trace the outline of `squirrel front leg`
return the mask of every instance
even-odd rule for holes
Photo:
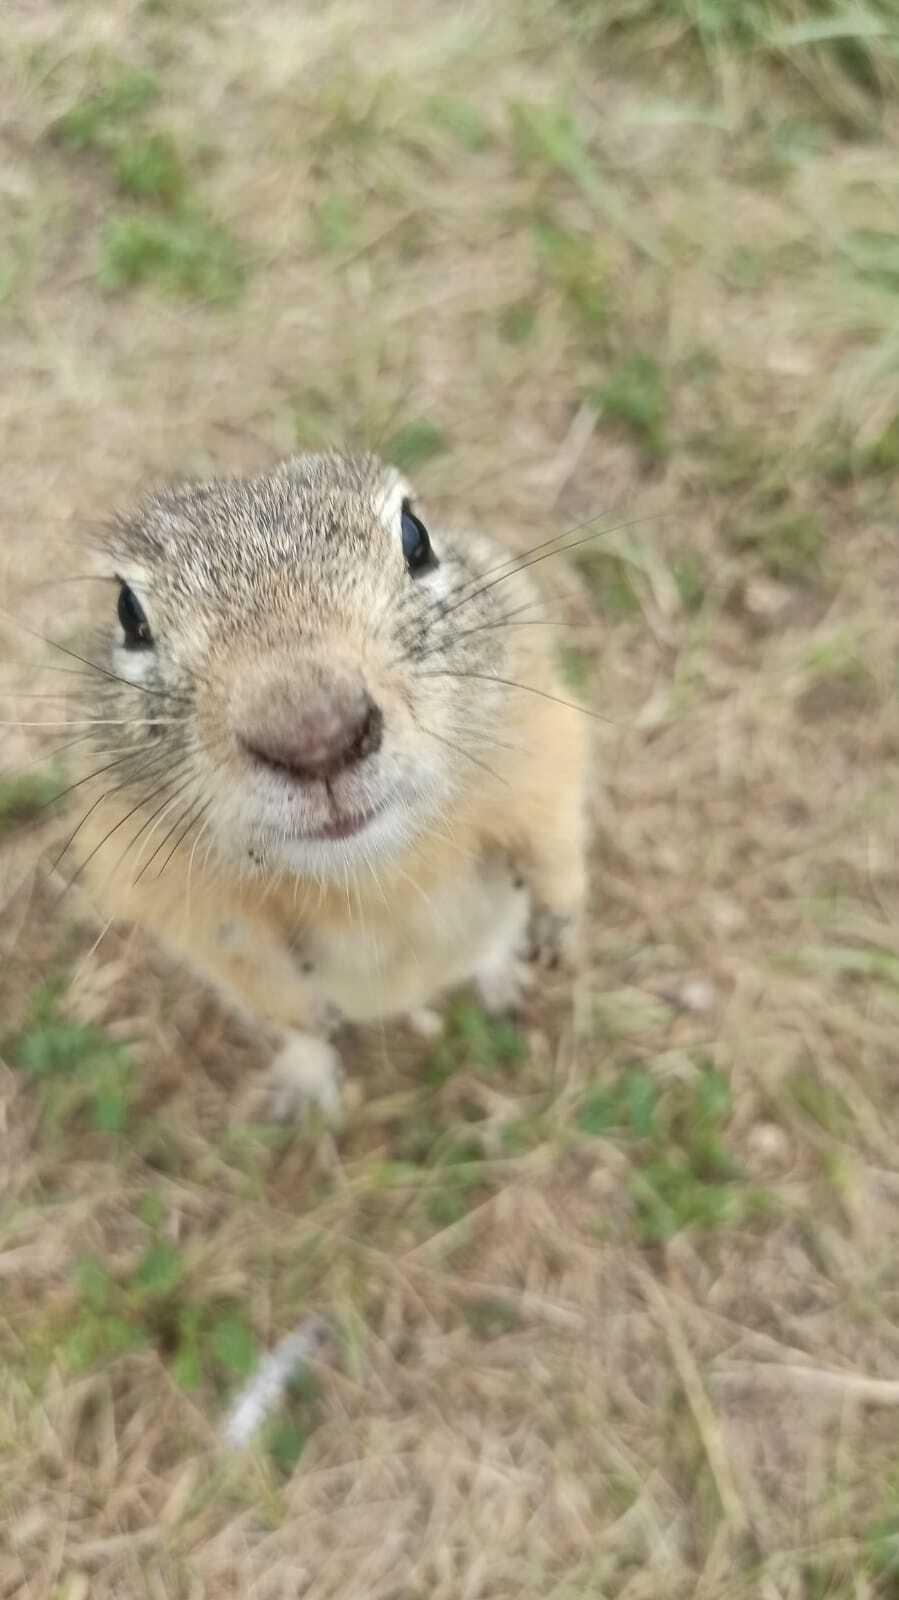
[[[520,841],[515,851],[520,871],[532,895],[531,958],[550,968],[563,963],[570,968],[578,967],[582,951],[582,926],[588,886],[588,818],[587,803],[588,747],[581,717],[573,709],[542,716],[542,760],[530,763],[520,788],[516,822]]]
[[[559,805],[527,842],[523,870],[533,896],[530,956],[540,964],[550,968],[561,964],[574,969],[580,962],[582,923],[587,891],[586,826],[582,797],[578,795]]]
[[[247,903],[247,895],[229,895],[214,881],[188,896],[173,875],[165,881],[124,882],[98,871],[88,874],[88,886],[105,915],[149,929],[172,954],[183,960],[218,991],[226,1003],[249,1021],[275,1033],[276,1053],[271,1067],[273,1112],[283,1117],[313,1105],[334,1121],[341,1110],[341,1060],[330,1036],[340,1019],[318,993],[279,927]]]
[[[330,1123],[339,1122],[342,1110],[341,1083],[343,1074],[340,1056],[330,1037],[341,1020],[330,1004],[322,1000],[300,970],[290,948],[267,929],[238,917],[225,922],[218,929],[217,949],[206,959],[210,974],[232,1002],[251,1012],[277,1029],[278,1047],[270,1068],[273,1113],[280,1120],[303,1114],[308,1108],[320,1111]]]

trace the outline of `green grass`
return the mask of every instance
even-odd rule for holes
[[[452,1003],[448,1011],[443,1037],[432,1052],[425,1068],[427,1079],[433,1083],[441,1083],[458,1071],[471,1068],[487,1073],[512,1072],[525,1060],[526,1043],[518,1027],[508,1019],[491,1017],[475,1002],[462,998]]]
[[[632,1148],[632,1167],[629,1183],[637,1238],[644,1244],[661,1244],[684,1229],[703,1230],[738,1226],[765,1212],[768,1202],[765,1194],[747,1182],[727,1143],[727,1131],[733,1108],[728,1077],[709,1064],[701,1062],[692,1080],[663,1086],[648,1070],[638,1066],[624,1067],[609,1085],[598,1085],[588,1093],[578,1113],[577,1124],[582,1133],[621,1140]]]
[[[845,1140],[853,1130],[854,1120],[844,1096],[839,1091],[810,1070],[797,1070],[788,1077],[785,1083],[785,1090],[790,1099],[825,1131],[837,1140]]]
[[[531,223],[538,273],[560,298],[574,332],[601,350],[605,348],[604,337],[610,320],[609,283],[600,248],[593,233],[582,232],[562,224],[550,209],[540,207]],[[523,343],[530,334],[537,313],[533,311],[530,322],[525,308],[524,337],[521,336],[521,310],[512,324],[513,342]]]
[[[440,1089],[459,1072],[471,1072],[491,1078],[516,1076],[526,1059],[526,1044],[518,1028],[507,1019],[489,1017],[479,1005],[464,997],[450,1004],[444,1035],[423,1066],[422,1075],[428,1086],[391,1134],[390,1159],[381,1169],[380,1184],[387,1189],[409,1190],[415,1197],[419,1229],[425,1233],[450,1227],[490,1193],[490,1168],[478,1126],[485,1112],[475,1103],[459,1105],[451,1114],[441,1109]]]
[[[116,151],[115,166],[117,183],[122,192],[137,199],[156,200],[172,208],[184,198],[188,184],[186,167],[175,142],[169,134],[155,132],[125,143]]]
[[[96,94],[84,98],[58,119],[53,128],[54,136],[60,144],[74,151],[107,151],[114,149],[121,138],[160,97],[160,85],[153,74],[121,64],[113,70],[106,86]]]
[[[863,472],[876,475],[885,474],[895,474],[899,468],[899,414],[897,414],[875,439],[864,448],[861,457],[861,468]],[[897,247],[899,247],[899,236],[897,236]]]
[[[289,1386],[285,1403],[278,1414],[271,1418],[264,1429],[263,1442],[279,1476],[286,1480],[293,1474],[322,1415],[323,1408],[319,1384],[313,1373],[299,1374]]]
[[[199,212],[187,211],[171,216],[141,216],[113,217],[107,224],[102,238],[101,285],[112,292],[148,283],[158,285],[167,292],[220,304],[235,300],[244,285],[248,264],[237,242],[225,228]]]
[[[600,612],[611,619],[621,619],[637,615],[641,610],[640,597],[634,582],[634,572],[630,563],[617,556],[605,553],[601,549],[589,548],[578,552],[574,559],[576,565],[583,574]]]
[[[827,530],[821,510],[797,505],[786,467],[783,472],[770,466],[766,476],[759,475],[749,501],[735,501],[727,516],[724,527],[725,536],[734,549],[753,558],[772,576],[783,581],[801,584],[812,584],[821,576],[827,545]],[[747,454],[747,468],[752,461],[751,454]],[[741,480],[733,480],[735,488]]]
[[[446,432],[437,425],[425,418],[408,422],[389,437],[382,447],[384,457],[402,470],[411,472],[429,461],[449,452],[451,444]]]
[[[611,0],[607,5],[591,0],[565,0],[588,43],[606,47],[614,40],[639,76],[658,69],[657,54],[650,47],[661,37],[676,41],[677,80],[683,92],[721,94],[735,74],[777,74],[778,99],[784,98],[784,88],[809,117],[826,116],[838,130],[846,134],[869,133],[880,125],[882,109],[899,87],[899,28],[892,0],[868,0],[861,6],[850,0],[821,0],[811,8],[797,0],[705,0],[699,5],[686,0]]]
[[[54,124],[57,143],[75,155],[90,154],[104,163],[117,193],[132,203],[132,210],[120,216],[107,206],[100,241],[99,282],[108,291],[119,292],[146,284],[158,286],[163,292],[221,304],[233,301],[244,287],[249,261],[226,227],[211,215],[197,196],[189,164],[172,134],[155,123],[154,112],[162,94],[155,76],[119,65],[101,91],[78,102]],[[337,228],[336,198],[325,201],[325,237],[330,238]]]
[[[565,0],[510,8],[479,34],[473,14],[429,15],[421,54],[406,28],[382,27],[370,62],[337,7],[277,30],[248,11],[237,35],[196,0],[156,0],[103,25],[119,62],[95,52],[89,16],[70,6],[49,53],[22,51],[15,193],[0,203],[18,444],[7,541],[45,576],[28,482],[57,514],[59,483],[102,511],[138,441],[135,472],[178,471],[185,451],[229,469],[292,447],[367,443],[454,496],[453,517],[541,539],[611,508],[652,523],[575,552],[597,618],[562,648],[561,669],[572,696],[596,694],[600,820],[586,972],[575,1016],[537,988],[524,1029],[459,1001],[436,1049],[366,1029],[364,1087],[345,1127],[332,1137],[268,1124],[247,1072],[263,1065],[229,1027],[190,1026],[189,980],[154,969],[111,1001],[148,1046],[136,1051],[73,1019],[63,991],[44,997],[3,1053],[16,1081],[7,1133],[20,1189],[3,1209],[4,1363],[36,1376],[25,1414],[3,1410],[4,1477],[48,1528],[50,1588],[87,1569],[101,1592],[134,1589],[135,1573],[82,1553],[105,1538],[113,1432],[131,1532],[169,1527],[185,1472],[199,1475],[173,1539],[195,1584],[216,1587],[238,1512],[277,1535],[279,1556],[351,1587],[353,1553],[333,1540],[332,1495],[379,1508],[402,1587],[476,1582],[559,1600],[708,1591],[748,1600],[766,1583],[805,1600],[893,1593],[899,1536],[886,1409],[837,1431],[848,1487],[825,1480],[834,1435],[812,1388],[792,1383],[784,1419],[772,1384],[726,1380],[729,1325],[748,1331],[739,1359],[774,1358],[767,1333],[829,1370],[889,1371],[895,1250],[888,1203],[868,1218],[895,1140],[890,1045],[899,984],[888,924],[894,886],[896,631],[891,599],[899,362],[899,199],[891,127],[898,83],[884,0]],[[292,1388],[251,1463],[220,1467],[220,1414],[257,1357],[313,1306],[325,1305],[357,1335],[319,1394],[312,1379]],[[670,1300],[727,1450],[736,1436],[758,1550],[748,1555],[722,1522],[705,1446],[665,1334],[633,1299],[651,1276]],[[4,851],[53,790],[32,781],[0,790]],[[503,1544],[467,1508],[483,1461],[501,1464]],[[548,1530],[538,1492],[555,1467],[577,1476],[582,1503]],[[77,430],[68,425],[83,329],[103,328]],[[418,1512],[446,1489],[453,1522],[452,1574]],[[322,1448],[301,1498],[281,1494],[324,1416]],[[279,1586],[265,1537],[245,1581]],[[687,1004],[685,973],[710,980],[712,1009]],[[60,1483],[80,1513],[56,1543]],[[784,607],[757,626],[749,591]],[[448,1453],[433,1452],[436,1395]]]
[[[164,1359],[176,1383],[190,1392],[208,1386],[224,1395],[250,1374],[258,1358],[258,1343],[242,1307],[226,1300],[198,1297],[188,1284],[189,1265],[186,1252],[158,1233],[148,1244],[130,1274],[115,1273],[95,1256],[82,1257],[75,1274],[77,1306],[61,1339],[65,1360],[76,1372],[106,1365],[135,1350],[155,1348]]]
[[[61,774],[51,770],[24,774],[0,781],[0,838],[22,824],[40,816],[62,792],[66,781]]]
[[[605,382],[592,392],[591,397],[596,405],[600,421],[621,425],[631,434],[646,459],[651,462],[663,460],[669,452],[668,425],[670,407],[667,384],[661,367],[655,358],[640,352],[635,352],[613,368]]]
[[[5,1053],[10,1062],[34,1082],[48,1127],[59,1128],[72,1121],[86,1121],[94,1130],[119,1134],[127,1124],[132,1093],[132,1063],[128,1047],[110,1038],[102,1029],[68,1020],[62,1011],[63,984],[51,979],[35,993],[26,1025],[6,1044]]]

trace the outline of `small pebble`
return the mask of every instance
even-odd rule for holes
[[[767,1121],[757,1123],[748,1131],[747,1148],[750,1159],[759,1167],[771,1171],[788,1169],[792,1160],[792,1148],[790,1139],[783,1129],[775,1123]]]

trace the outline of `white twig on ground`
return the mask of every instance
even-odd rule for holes
[[[326,1319],[320,1315],[308,1318],[292,1333],[288,1335],[263,1359],[258,1368],[234,1398],[225,1420],[224,1435],[226,1444],[235,1449],[248,1445],[281,1400],[288,1385],[305,1362],[311,1358],[330,1335],[331,1329]]]

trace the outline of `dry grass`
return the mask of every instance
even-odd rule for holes
[[[899,594],[895,545],[899,260],[895,18],[891,4],[841,14],[847,40],[808,40],[804,7],[727,7],[519,0],[496,15],[434,4],[216,7],[194,0],[8,6],[0,197],[6,609],[65,638],[85,587],[43,581],[79,571],[79,531],[148,479],[266,462],[298,442],[364,437],[405,456],[440,512],[509,530],[522,546],[609,509],[632,520],[583,566],[568,660],[610,722],[597,731],[595,914],[583,993],[546,993],[517,1041],[495,1037],[465,1008],[437,1060],[399,1037],[359,1043],[359,1105],[341,1138],[286,1136],[263,1121],[264,1047],[140,943],[92,927],[29,865],[45,836],[21,823],[52,791],[0,785],[5,910],[0,1083],[0,1495],[0,1595],[341,1600],[844,1599],[894,1594],[899,1572],[899,1174],[896,724]],[[336,1337],[257,1452],[231,1460],[219,1437],[227,1397],[254,1359],[311,1311],[328,1315]],[[15,694],[58,689],[46,650],[5,623],[5,719],[53,720],[52,703]],[[7,775],[62,737],[6,727]]]

